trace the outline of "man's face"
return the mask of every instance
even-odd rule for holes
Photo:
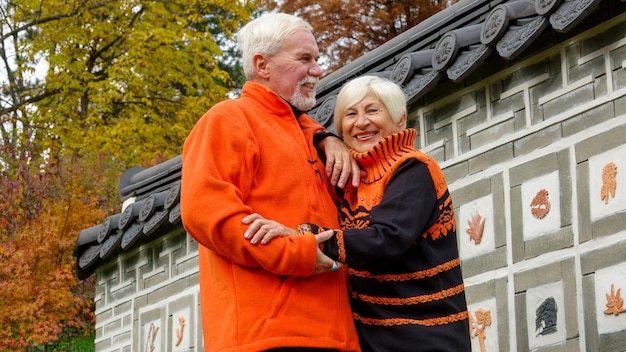
[[[298,109],[304,111],[310,110],[315,104],[315,86],[324,72],[317,63],[319,56],[319,49],[316,40],[312,33],[305,31],[301,31],[293,34],[286,41],[281,51],[269,59],[268,65],[270,70],[268,84],[269,88],[288,101]]]

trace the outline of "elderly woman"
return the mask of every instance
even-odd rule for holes
[[[416,129],[406,129],[406,101],[401,88],[393,82],[374,76],[364,76],[350,81],[340,90],[335,107],[334,124],[362,170],[366,171],[358,188],[348,186],[344,190],[338,189],[341,229],[333,229],[333,237],[322,245],[324,253],[349,269],[351,305],[362,351],[470,351],[469,323],[456,236],[456,226],[452,203],[443,172],[433,158],[415,148]],[[275,223],[257,217],[248,232],[254,233],[251,241],[264,243],[279,234],[296,233]],[[300,226],[299,232],[320,232],[327,230],[309,222]]]

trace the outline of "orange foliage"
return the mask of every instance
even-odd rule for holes
[[[262,4],[269,9],[298,15],[310,22],[313,27],[322,55],[322,64],[328,66],[328,74],[370,51],[418,24],[456,1],[428,0],[397,0],[357,1],[335,0],[320,1],[304,0],[281,1],[271,0],[263,0]]]
[[[3,191],[0,195],[0,260],[3,264],[0,269],[0,350],[23,350],[28,347],[52,344],[70,333],[79,333],[93,326],[93,281],[78,282],[74,273],[75,259],[72,255],[76,236],[81,229],[94,225],[114,209],[103,201],[102,193],[111,178],[99,168],[106,164],[102,160],[90,162],[85,159],[67,157],[66,161],[49,161],[44,169],[29,168],[25,162],[21,163],[18,173],[0,169],[0,174]]]

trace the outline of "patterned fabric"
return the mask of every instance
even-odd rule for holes
[[[352,153],[367,174],[358,188],[346,187],[340,206],[340,230],[335,231],[335,237],[325,244],[324,251],[332,258],[348,264],[349,269],[351,305],[363,351],[471,351],[468,316],[456,236],[456,224],[453,207],[444,174],[434,159],[413,147],[417,132],[411,128],[399,133],[388,136],[366,153]]]

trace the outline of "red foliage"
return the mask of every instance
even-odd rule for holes
[[[103,191],[112,179],[99,167],[107,167],[103,161],[72,158],[64,160],[48,160],[44,169],[30,167],[23,161],[14,173],[8,169],[0,170],[0,181],[3,191],[0,195],[0,260],[3,264],[0,269],[0,350],[23,350],[27,347],[53,343],[69,332],[80,332],[93,326],[93,281],[78,282],[74,274],[75,259],[72,254],[76,237],[79,231],[100,221],[114,209],[103,201]]]

